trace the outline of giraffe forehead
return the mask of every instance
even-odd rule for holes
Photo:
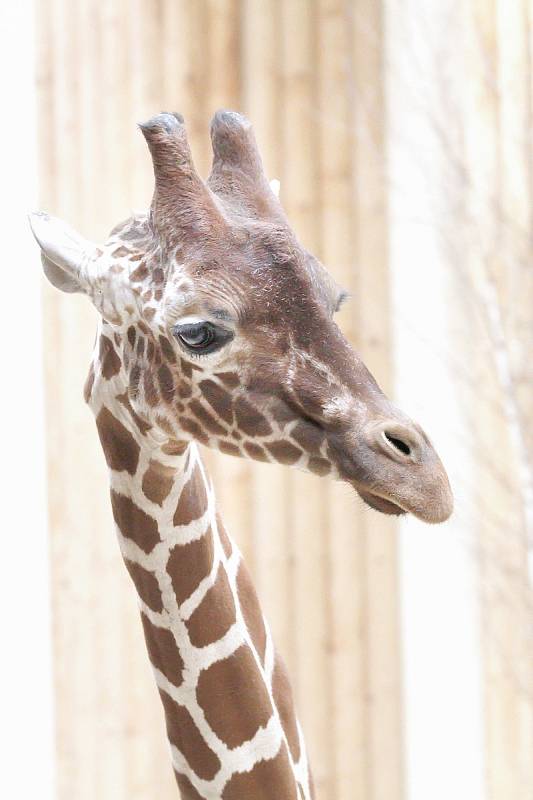
[[[338,289],[322,265],[310,254],[301,247],[288,225],[281,224],[275,225],[249,220],[237,226],[228,227],[227,236],[221,241],[212,242],[207,238],[198,243],[181,243],[170,259],[170,272],[174,283],[190,280],[195,288],[222,297],[232,297],[241,294],[251,303],[261,302],[266,296],[276,296],[277,302],[283,302],[297,291],[300,297],[326,296],[331,306],[331,295],[338,296]]]
[[[295,324],[299,329],[304,318],[307,327],[312,323],[318,331],[323,329],[323,320],[316,317],[325,310],[329,314],[334,310],[337,295],[328,286],[316,283],[308,273],[304,264],[290,262],[282,265],[244,265],[228,270],[223,267],[217,270],[197,268],[189,277],[187,292],[183,294],[184,282],[182,278],[169,293],[169,306],[181,313],[204,313],[223,322],[239,323],[242,330],[250,329],[260,333],[263,328],[270,336],[275,331],[287,333]]]
[[[271,329],[278,319],[289,325],[300,316],[306,316],[318,304],[333,313],[342,293],[322,265],[299,245],[288,225],[274,225],[249,220],[228,227],[226,237],[215,242],[206,237],[200,242],[181,241],[170,250],[161,249],[157,242],[146,238],[146,226],[138,228],[125,226],[116,230],[112,246],[120,245],[131,262],[129,274],[138,303],[152,320],[160,312],[175,316],[183,312],[220,311],[240,321],[265,322]],[[129,234],[135,235],[133,242],[128,239]],[[130,226],[139,222],[133,219]]]

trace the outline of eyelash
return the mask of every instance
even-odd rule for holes
[[[194,357],[199,358],[217,351],[234,338],[234,333],[224,328],[219,327],[208,321],[199,321],[197,322],[183,323],[175,325],[173,329],[173,333],[180,345],[188,353]],[[201,338],[196,346],[186,339],[187,333],[192,339],[196,333],[204,333],[204,342]]]

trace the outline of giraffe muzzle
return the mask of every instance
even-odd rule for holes
[[[336,452],[340,477],[351,485],[368,506],[386,515],[399,515],[410,513],[427,523],[439,523],[448,519],[453,510],[453,496],[446,472],[434,448],[423,430],[398,412],[398,418],[383,419],[368,424],[354,436],[337,438],[334,448]]]
[[[365,444],[370,452],[372,483],[367,487],[356,487],[364,502],[386,514],[400,514],[408,512],[427,523],[439,523],[448,519],[453,510],[453,496],[446,472],[431,442],[420,426],[409,421],[391,419],[372,424],[365,431]]]

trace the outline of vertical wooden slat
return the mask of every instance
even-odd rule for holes
[[[152,3],[145,3],[140,0],[133,0],[125,6],[122,16],[122,35],[126,52],[127,74],[121,91],[129,98],[129,117],[123,145],[128,161],[128,195],[126,199],[126,215],[132,211],[142,211],[148,207],[153,189],[153,174],[150,161],[146,157],[146,145],[142,136],[134,129],[137,124],[144,121],[153,114],[163,110],[161,106],[166,97],[165,90],[168,82],[163,83],[163,78],[170,74],[174,80],[179,80],[179,76],[167,69],[168,51],[166,36],[169,27],[166,17],[162,16],[160,29],[155,25]],[[181,52],[179,39],[176,43],[176,52]],[[164,14],[165,5],[161,7],[160,14]]]
[[[47,410],[52,420],[47,444],[49,471],[57,477],[50,488],[50,522],[54,588],[55,592],[54,647],[56,654],[56,691],[60,700],[57,711],[58,791],[62,797],[79,781],[81,798],[90,798],[92,782],[90,765],[95,759],[95,738],[92,734],[96,720],[95,683],[87,683],[87,665],[91,665],[95,657],[91,631],[87,627],[78,634],[77,625],[79,618],[89,620],[92,572],[85,567],[92,559],[91,531],[83,519],[78,521],[78,514],[90,519],[88,499],[78,482],[67,494],[62,489],[68,482],[68,476],[78,469],[93,472],[90,457],[94,447],[89,430],[84,431],[85,413],[81,402],[71,406],[66,393],[54,378],[58,374],[65,375],[68,388],[83,385],[83,355],[87,364],[90,348],[89,342],[82,346],[72,369],[77,340],[77,318],[86,326],[92,313],[84,302],[71,304],[47,290],[45,314],[51,313],[54,322],[48,327],[45,345],[46,360],[45,369],[48,382]],[[76,71],[64,68],[73,62],[78,41],[72,8],[55,1],[49,9],[51,45],[49,50],[52,103],[51,129],[54,133],[50,143],[54,167],[50,174],[54,205],[52,209],[75,223],[80,214],[80,193],[75,189],[79,175],[77,155],[78,130],[75,104],[68,99],[77,96]],[[83,725],[72,724],[73,719],[83,719]],[[76,536],[74,547],[71,536]]]
[[[505,590],[510,599],[505,611],[512,614],[515,624],[506,627],[506,658],[511,664],[507,678],[513,688],[508,711],[513,731],[513,790],[519,800],[526,800],[533,784],[533,638],[532,634],[533,604],[533,588],[528,579],[528,531],[532,535],[531,510],[527,513],[528,495],[533,489],[533,451],[528,448],[528,426],[531,403],[532,377],[527,353],[533,339],[533,276],[531,266],[531,214],[533,197],[531,191],[531,113],[527,5],[521,1],[506,6],[499,0],[496,10],[499,61],[498,110],[501,197],[500,201],[501,227],[497,301],[501,310],[500,342],[496,341],[498,320],[491,316],[491,337],[497,349],[494,367],[497,374],[510,448],[510,460],[515,488],[513,499],[517,511],[510,520],[516,520],[510,538],[507,531],[500,531],[499,549],[513,569],[503,577]],[[509,785],[501,787],[501,796],[510,790]]]
[[[353,273],[358,322],[356,345],[366,363],[384,390],[389,394],[392,387],[391,343],[391,308],[389,297],[385,156],[384,133],[384,25],[382,4],[364,0],[352,7],[349,22],[352,33],[352,66],[348,91],[352,98],[352,136],[355,239]],[[393,519],[366,512],[361,523],[364,539],[366,610],[364,643],[366,664],[365,723],[368,740],[369,797],[373,800],[400,800],[404,795],[401,701],[400,641],[398,599],[397,525]]]
[[[513,376],[516,328],[516,311],[527,292],[528,257],[521,257],[521,237],[530,235],[529,190],[523,177],[530,167],[530,153],[527,145],[529,109],[528,87],[521,84],[521,75],[526,64],[528,44],[523,26],[525,14],[519,3],[512,10],[497,3],[475,3],[470,20],[470,56],[471,103],[467,120],[471,207],[476,228],[482,240],[472,258],[474,281],[479,293],[485,349],[491,355],[478,364],[478,378],[491,402],[482,402],[475,416],[480,478],[494,514],[479,519],[484,657],[487,795],[495,800],[506,797],[526,798],[531,790],[531,730],[533,710],[531,687],[531,590],[527,582],[527,558],[520,450],[525,429],[518,432],[520,403]],[[498,467],[493,468],[491,455],[495,435],[498,439]]]
[[[475,262],[469,266],[476,278],[485,277],[483,260],[494,241],[493,227],[488,210],[483,205],[483,199],[497,196],[497,167],[495,160],[497,149],[495,138],[497,132],[493,90],[495,86],[496,55],[494,23],[494,4],[476,2],[469,11],[466,22],[469,37],[468,86],[472,99],[471,114],[466,117],[466,156],[469,174],[472,185],[469,200],[469,210],[476,223],[492,239],[483,250],[474,256]],[[499,793],[495,785],[495,776],[499,776],[509,787],[512,780],[507,768],[507,733],[501,713],[504,696],[502,682],[498,680],[497,653],[494,647],[494,615],[490,621],[486,614],[487,609],[499,605],[496,600],[498,579],[494,569],[494,541],[498,531],[488,524],[479,529],[481,559],[480,563],[481,597],[483,620],[483,646],[485,681],[486,788],[488,797],[497,798]],[[476,381],[490,391],[493,400],[495,390],[492,376],[487,374],[487,365],[482,368],[476,363]],[[493,422],[489,417],[488,405],[483,405],[483,415],[477,417],[476,444],[482,442],[484,428]],[[489,482],[485,474],[483,483],[500,507],[502,498],[500,487],[494,485],[494,478]],[[478,462],[482,460],[481,447],[476,455]]]
[[[181,67],[183,71],[183,98],[175,99],[186,119],[188,133],[197,169],[205,175],[209,169],[210,159],[209,139],[206,135],[209,115],[208,111],[209,62],[206,56],[209,52],[209,4],[207,0],[199,0],[195,3],[183,2],[180,7],[181,15],[182,37],[180,43],[183,48]],[[174,43],[168,43],[172,47]]]
[[[212,0],[208,6],[209,13],[208,34],[209,49],[208,70],[209,77],[208,92],[208,108],[210,117],[217,109],[224,108],[238,109],[240,103],[241,73],[240,50],[240,5],[238,0]],[[204,138],[205,136],[205,118],[204,120]]]

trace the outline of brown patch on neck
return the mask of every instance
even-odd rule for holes
[[[186,623],[191,643],[197,647],[203,647],[222,638],[236,621],[236,611],[232,592],[224,566],[220,563],[215,582],[206,593],[203,599]]]
[[[119,258],[123,257],[128,256],[131,252],[128,248],[123,245],[119,245],[112,253],[112,256],[115,257]]]
[[[145,614],[141,612],[141,619],[146,643],[151,664],[161,672],[173,686],[179,687],[183,681],[183,674],[184,664],[178,647],[171,631],[152,624]]]
[[[205,429],[216,435],[224,435],[226,432],[225,428],[217,422],[215,418],[202,404],[199,400],[195,399],[189,403],[189,409],[200,421]]]
[[[238,773],[232,776],[226,785],[222,793],[222,800],[264,800],[269,800],[274,797],[278,800],[297,800],[297,792],[296,783],[284,743],[278,754],[273,759],[260,761],[248,772]]]
[[[121,361],[114,348],[113,344],[110,339],[101,333],[99,343],[99,355],[102,374],[105,379],[108,380],[115,376],[120,371]]]
[[[190,379],[192,376],[192,368],[191,364],[183,359],[180,359],[180,365],[182,374],[186,377]]]
[[[259,729],[267,724],[273,713],[269,695],[262,675],[249,646],[241,645],[233,654],[226,658],[214,663],[200,674],[197,687],[197,701],[203,710],[208,723],[216,735],[230,748],[234,748],[253,738]],[[254,794],[241,796],[254,797]]]
[[[231,389],[237,388],[240,384],[240,379],[237,373],[233,372],[224,372],[222,373],[215,373],[215,377],[216,377],[226,386]]]
[[[311,472],[319,476],[323,476],[327,475],[331,471],[332,465],[327,459],[318,457],[311,457],[308,462],[308,467]]]
[[[192,396],[192,389],[189,383],[183,382],[178,385],[178,394],[181,399],[184,400]]]
[[[117,396],[116,399],[127,409],[134,423],[135,423],[142,435],[145,435],[152,427],[152,425],[148,423],[137,414],[131,405],[127,392]]]
[[[252,458],[259,461],[266,462],[271,461],[263,449],[263,448],[255,443],[251,442],[244,442],[244,448],[248,455]]]
[[[316,426],[305,422],[299,422],[291,431],[290,436],[306,451],[313,454],[318,454],[325,437],[325,432]]]
[[[157,521],[148,515],[133,502],[130,498],[111,490],[111,502],[114,519],[122,535],[136,543],[145,553],[149,554],[160,540]]]
[[[243,397],[239,397],[235,402],[235,412],[238,426],[240,430],[249,435],[268,436],[272,431],[270,424],[266,418],[258,411],[256,407]]]
[[[151,501],[161,506],[169,494],[174,483],[175,476],[175,472],[173,468],[162,464],[155,460],[151,460],[147,469],[143,477],[142,486],[142,490],[147,498]]]
[[[170,342],[166,337],[161,334],[159,337],[159,341],[163,354],[168,362],[172,364],[176,364],[177,359],[175,354],[174,349]]]
[[[143,261],[131,274],[129,279],[133,282],[142,282],[146,278],[147,278],[149,273],[146,265]]]
[[[295,764],[299,761],[301,753],[298,731],[291,685],[285,665],[277,653],[272,680],[272,690],[273,696],[287,740],[292,758]]]
[[[266,447],[275,459],[277,461],[282,464],[291,465],[295,463],[300,457],[302,453],[300,449],[292,445],[288,442],[281,440],[270,443],[266,443]]]
[[[231,442],[228,442],[224,440],[219,440],[217,444],[219,450],[223,453],[233,456],[240,456],[241,454],[239,447]]]
[[[162,364],[158,370],[158,380],[162,398],[168,404],[172,404],[174,400],[174,384],[172,374],[166,364]]]
[[[162,596],[156,576],[137,563],[125,558],[124,561],[130,575],[134,583],[140,598],[147,606],[155,612],[161,612],[163,608]]]
[[[183,545],[176,545],[171,551],[166,568],[167,572],[171,578],[176,600],[179,606],[185,601],[197,587],[201,581],[209,575],[213,566],[214,552],[214,547],[212,531],[209,527],[207,532],[199,539]]]
[[[294,411],[285,404],[275,404],[272,408],[272,416],[282,429],[284,428],[286,424],[298,418]]]
[[[126,427],[104,406],[96,418],[96,424],[107,464],[112,469],[118,471],[126,471],[133,476],[137,469],[140,451],[140,447]]]
[[[237,587],[239,603],[244,620],[249,633],[260,660],[264,665],[264,660],[266,648],[266,633],[263,616],[258,598],[255,589],[248,571],[243,561],[240,562],[237,578]]]
[[[160,689],[160,695],[164,707],[169,741],[177,748],[186,760],[193,771],[200,778],[208,781],[213,779],[219,770],[221,765],[218,757],[209,747],[201,735],[192,717],[185,707],[179,705],[164,691]]]
[[[205,800],[204,796],[199,794],[192,784],[188,777],[180,773],[174,772],[182,800]]]
[[[152,407],[156,406],[159,401],[159,396],[156,388],[154,382],[153,376],[151,371],[148,368],[144,373],[143,381],[144,393],[146,402]]]
[[[186,417],[181,416],[179,419],[179,423],[185,432],[191,435],[195,439],[206,445],[208,444],[208,438],[198,423]]]
[[[195,520],[199,519],[205,512],[207,508],[207,495],[204,480],[197,463],[188,481],[182,489],[173,520],[174,526],[182,525],[186,525]]]
[[[158,426],[168,435],[171,440],[175,439],[175,430],[170,420],[165,416],[161,414],[157,414],[155,419]]]
[[[230,426],[233,424],[233,415],[232,398],[229,392],[211,379],[201,380],[199,386],[205,399],[211,406],[216,413]]]

